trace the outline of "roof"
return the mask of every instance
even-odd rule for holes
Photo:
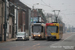
[[[16,5],[25,9],[27,8],[28,9],[32,9],[20,1],[19,0],[16,4],[15,2]]]

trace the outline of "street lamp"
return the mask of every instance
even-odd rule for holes
[[[35,3],[37,4],[33,4],[32,9],[33,10],[35,5],[39,5],[39,3]]]

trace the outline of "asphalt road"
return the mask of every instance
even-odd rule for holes
[[[35,40],[31,39],[28,41],[12,41],[8,42],[0,43],[0,50],[75,50],[74,46],[75,48],[75,34],[73,33],[66,33],[65,35],[64,33],[62,40],[57,41],[49,40],[51,41],[41,40]]]

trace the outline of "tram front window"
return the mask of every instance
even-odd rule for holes
[[[57,26],[47,26],[47,33],[57,33]]]
[[[41,32],[41,26],[33,26],[33,32]]]

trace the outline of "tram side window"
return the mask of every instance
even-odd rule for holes
[[[41,32],[43,32],[43,25],[41,28]]]
[[[63,27],[61,25],[60,27],[60,31],[63,31]]]

